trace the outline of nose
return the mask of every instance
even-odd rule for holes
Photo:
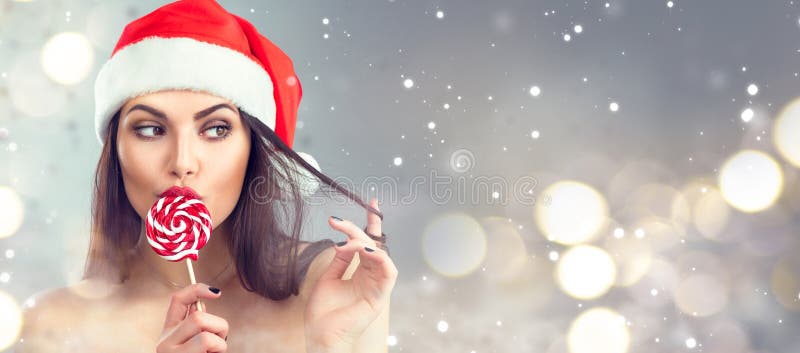
[[[169,169],[171,174],[181,180],[182,180],[197,173],[199,166],[196,156],[197,150],[194,148],[192,136],[180,136],[175,139],[172,149],[171,158]]]

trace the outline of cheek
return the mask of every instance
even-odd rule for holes
[[[119,147],[119,161],[126,195],[132,206],[139,215],[144,218],[155,199],[153,186],[157,184],[154,179],[156,175],[154,169],[155,165],[152,161],[153,156],[146,157],[147,154],[138,152],[133,149],[127,148],[122,142]]]
[[[218,225],[228,217],[235,207],[240,198],[240,194],[246,190],[246,185],[243,185],[245,175],[248,162],[249,151],[244,152],[237,149],[224,154],[213,160],[206,160],[206,169],[213,173],[212,183],[208,193],[215,197],[209,207],[215,225]],[[213,167],[209,168],[207,163],[212,163]]]

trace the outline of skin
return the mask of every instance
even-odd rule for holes
[[[142,347],[156,347],[156,352],[250,352],[273,348],[285,351],[325,352],[386,352],[389,317],[389,298],[397,277],[397,270],[392,261],[358,225],[348,220],[329,219],[330,228],[347,235],[347,244],[323,250],[311,264],[298,296],[281,301],[272,301],[242,288],[225,244],[229,233],[225,221],[233,210],[242,190],[251,140],[236,108],[229,100],[201,92],[185,91],[162,91],[130,99],[122,108],[117,136],[118,155],[126,194],[136,212],[144,219],[161,192],[174,185],[191,187],[202,197],[212,216],[213,233],[193,266],[198,284],[190,285],[185,262],[166,262],[148,247],[142,226],[138,248],[129,279],[119,285],[96,277],[37,295],[35,306],[25,308],[21,337],[26,344],[17,346],[17,352],[52,352],[65,350],[64,342],[77,342],[75,348],[93,351],[139,352]],[[367,211],[367,232],[381,235],[381,219]],[[197,311],[197,300],[203,301],[206,311]],[[209,114],[197,120],[195,116],[204,110]],[[211,293],[208,282],[222,292]],[[371,206],[378,208],[377,199],[371,199]]]
[[[201,196],[212,217],[213,232],[194,267],[197,280],[212,279],[232,261],[225,246],[228,231],[223,223],[233,210],[241,193],[251,145],[249,131],[242,122],[237,108],[228,100],[205,93],[188,91],[164,91],[133,98],[121,107],[120,124],[117,132],[118,156],[126,194],[133,207],[142,219],[146,219],[147,212],[162,192],[172,186],[189,186]],[[186,267],[161,259],[154,251],[143,251],[141,259],[171,282],[189,285]],[[140,249],[149,249],[142,229],[140,239]],[[200,111],[207,114],[195,121],[195,115]],[[158,115],[164,115],[167,119],[160,119]]]

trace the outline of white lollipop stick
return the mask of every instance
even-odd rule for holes
[[[193,267],[191,261],[192,260],[188,258],[184,261],[186,261],[189,273],[191,284],[196,284],[195,273],[194,275]],[[202,302],[198,300],[196,303],[198,311],[204,312],[205,311],[203,307]]]

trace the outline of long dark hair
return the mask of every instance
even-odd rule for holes
[[[366,203],[360,197],[317,170],[283,142],[275,132],[258,119],[240,110],[242,122],[250,129],[251,147],[243,188],[235,208],[224,222],[230,231],[227,247],[234,259],[240,282],[244,288],[274,300],[280,300],[299,293],[299,288],[311,262],[322,250],[333,245],[333,241],[329,239],[314,241],[298,254],[303,221],[308,207],[301,192],[300,178],[307,178],[301,171],[301,167],[322,182],[321,186],[340,193],[383,219],[383,214]],[[83,275],[84,279],[95,276],[109,276],[122,283],[129,277],[132,256],[136,253],[142,222],[125,195],[116,146],[116,137],[120,115],[119,110],[110,121],[96,169],[92,205],[92,220],[90,244]],[[387,251],[385,236],[368,235]]]

